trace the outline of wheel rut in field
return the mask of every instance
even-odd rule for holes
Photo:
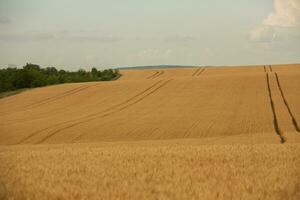
[[[196,70],[195,71],[192,75],[193,76],[199,76],[203,73],[206,68],[207,67],[200,67]]]
[[[158,82],[164,81],[162,80],[159,81],[153,85],[149,88],[147,89],[150,89],[156,85],[160,83]],[[10,122],[20,121],[22,119],[18,119],[16,120],[11,120]],[[134,95],[133,97],[125,101],[129,101],[133,98],[135,98],[135,97]],[[125,103],[123,102],[117,105],[115,106],[120,106],[118,105]],[[139,93],[135,96],[139,95],[141,94]],[[142,91],[141,93],[145,92],[146,91]],[[90,117],[90,115],[87,116]],[[106,109],[105,111],[107,111]]]
[[[160,71],[157,75],[155,75],[152,79],[156,78],[164,74],[164,71]]]
[[[127,104],[125,104],[117,108],[110,111],[99,116],[95,116],[91,118],[78,122],[76,122],[72,124],[65,127],[59,129],[51,133],[47,136],[38,142],[39,143],[41,143],[45,141],[56,134],[57,134],[62,131],[79,125],[84,123],[89,122],[93,120],[101,118],[106,117],[119,112],[126,109],[127,108],[132,106],[141,101],[161,88],[170,82],[172,80],[169,80],[165,81],[157,87],[147,93],[146,93],[142,96],[140,96]],[[78,135],[73,142],[80,138],[83,135]]]
[[[146,79],[151,79],[158,74],[159,74],[159,71],[156,71],[155,73],[147,77]]]
[[[270,72],[273,72],[272,66],[270,64],[269,67]]]
[[[197,121],[189,127],[185,132],[183,135],[184,135],[183,137],[185,138],[194,128],[198,126],[198,123],[201,123]],[[192,76],[200,76],[204,71],[207,67],[199,67],[193,74]]]
[[[54,96],[52,97],[47,98],[38,102],[31,104],[25,107],[26,108],[21,110],[18,112],[24,111],[41,106],[45,104],[51,103],[63,98],[67,96],[69,96],[77,93],[87,89],[93,86],[98,85],[96,84],[92,85],[86,86],[81,86],[68,91],[62,93]],[[16,122],[25,119],[16,119],[14,120],[10,120],[10,122]]]
[[[265,65],[263,66],[264,70],[265,73],[272,72],[273,72],[272,66],[270,65]]]
[[[125,103],[130,101],[136,97],[140,95],[141,95],[157,85],[164,80],[161,80],[157,82],[151,85],[151,86],[140,92],[134,96],[118,104],[108,108],[103,111],[94,113],[74,120],[70,120],[63,122],[58,123],[54,125],[34,132],[19,142],[18,144],[23,143],[27,140],[44,131],[46,131],[52,128],[54,127],[52,126],[57,126],[65,124],[71,122],[89,117],[91,117],[100,114],[104,112],[106,112],[116,107],[123,105]]]
[[[146,78],[149,79],[154,79],[164,74],[164,71],[160,70],[162,71],[157,71],[152,75]]]
[[[42,104],[49,101],[55,100],[55,99],[63,97],[63,96],[72,94],[73,92],[77,92],[77,91],[82,89],[83,88],[85,87],[83,86],[79,86],[81,87],[77,87],[73,89],[67,91],[60,94],[54,95],[56,96],[49,97],[45,99],[35,102],[24,107],[27,108],[38,105]]]
[[[196,75],[199,76],[205,71],[206,67],[203,67],[201,71],[198,71],[200,72]]]
[[[137,103],[158,90],[164,86],[172,80],[170,79],[168,80],[161,80],[153,84],[149,87],[128,99],[116,105],[110,107],[102,111],[94,113],[91,114],[80,118],[59,123],[37,131],[31,134],[19,142],[18,144],[23,143],[27,141],[33,137],[47,131],[62,125],[66,125],[66,126],[49,133],[46,137],[39,141],[39,143],[44,141],[58,133],[62,131],[63,130],[85,123],[95,119],[105,117],[123,110]]]
[[[140,98],[129,104],[123,107],[119,108],[119,109],[103,115],[102,114],[101,118],[104,117],[108,116],[115,113],[119,112],[141,101],[147,97],[154,93],[161,88],[168,84],[172,79],[170,79],[166,81],[156,88]],[[81,122],[77,124],[72,125],[70,128],[83,123],[91,121],[97,118],[92,118],[94,119],[90,119],[83,122]],[[84,135],[82,134],[76,137],[76,138],[71,141],[74,142]]]
[[[87,86],[81,86],[68,91],[62,93],[54,96],[53,97],[49,97],[45,99],[39,101],[28,105],[22,108],[24,109],[21,110],[17,112],[26,111],[28,111],[27,110],[41,106],[45,104],[51,103],[68,96],[78,93],[91,87],[97,85],[95,84]]]
[[[272,93],[270,85],[270,82],[269,73],[266,73],[266,78],[268,93],[269,98],[272,112],[273,116],[273,124],[275,131],[279,137],[280,138],[280,142],[282,143],[286,142],[286,138],[284,137],[282,132],[279,127],[278,120],[276,113],[274,102],[272,97]]]
[[[36,102],[24,106],[22,111],[27,110],[30,108],[36,106],[34,105],[38,105],[52,100],[52,99],[59,98],[62,96],[69,95],[73,92],[79,90],[83,87],[85,86],[79,86],[81,87],[77,87],[73,89],[66,91],[51,97],[46,98]],[[0,113],[0,115],[6,114],[8,113]]]
[[[192,76],[196,76],[199,71],[200,71],[202,67],[198,67],[200,68],[197,68],[193,74],[192,75]]]
[[[29,106],[31,107],[29,108],[36,107],[46,104],[54,102],[65,97],[78,93],[87,89],[93,86],[98,85],[96,84],[92,84],[94,85],[83,86],[79,88],[77,88],[77,89],[59,96],[51,98],[46,101],[44,101],[33,106]]]
[[[296,130],[296,131],[300,133],[300,129],[298,124],[289,105],[284,93],[282,88],[281,85],[278,74],[275,71],[276,82],[280,92],[281,96],[286,108],[287,109],[290,116],[292,120],[292,122]]]

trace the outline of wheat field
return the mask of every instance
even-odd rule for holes
[[[122,77],[117,81],[64,84],[29,90],[16,95],[0,99],[0,199],[231,199],[300,199],[300,65],[291,65],[233,66],[127,70],[121,70]]]

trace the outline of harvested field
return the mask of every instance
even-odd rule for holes
[[[300,199],[300,193],[300,73],[300,65],[263,65],[259,66],[229,67],[205,67],[166,69],[121,70],[122,77],[118,81],[66,84],[28,90],[17,95],[0,99],[0,198],[17,199],[156,199]]]

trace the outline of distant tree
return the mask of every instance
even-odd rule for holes
[[[41,69],[39,65],[29,63],[25,63],[27,64],[22,68],[25,70],[32,71],[36,70],[34,71],[40,71]]]
[[[79,73],[77,74],[83,76],[86,75],[86,71],[83,69],[79,69],[77,73]]]
[[[93,67],[91,71],[91,73],[93,77],[97,77],[98,75],[98,70],[97,69]]]
[[[54,67],[48,67],[45,69],[45,73],[48,75],[57,75],[58,73],[57,69]]]
[[[66,74],[66,71],[64,70],[59,70],[59,74]]]
[[[99,81],[108,81],[113,79],[119,76],[119,71],[115,70],[108,69],[101,71],[93,67],[91,71],[86,71],[83,69],[78,70],[77,72],[73,72],[62,70],[58,70],[54,67],[41,68],[40,66],[35,64],[27,63],[22,69],[16,68],[12,68],[0,69],[0,92],[15,90],[21,88],[30,88],[56,84],[63,83],[76,82]]]
[[[47,85],[51,85],[61,83],[62,83],[64,82],[60,82],[59,76],[55,75],[49,75],[47,78]]]

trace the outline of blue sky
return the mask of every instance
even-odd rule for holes
[[[4,67],[17,65],[22,66],[27,62],[36,63],[46,66],[56,66],[60,68],[72,69],[98,67],[149,65],[168,64],[191,65],[233,65],[285,63],[291,63],[300,62],[300,0],[226,0],[222,1],[212,0],[154,0],[150,1],[132,0],[88,0],[84,1],[66,0],[0,0],[0,66]]]

